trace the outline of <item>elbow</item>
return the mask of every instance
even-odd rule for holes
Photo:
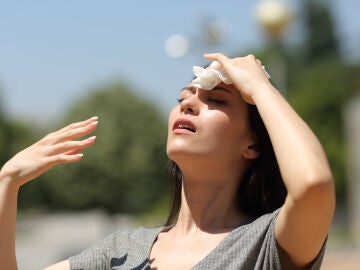
[[[327,206],[334,211],[335,207],[335,189],[334,180],[332,175],[330,171],[319,172],[309,171],[305,175],[303,174],[301,178],[299,178],[295,189],[291,190],[293,191],[288,190],[288,195],[293,201],[301,204],[305,202],[311,202],[312,205],[317,203],[329,205]]]
[[[315,201],[320,202],[327,204],[334,212],[336,203],[335,190],[335,186],[333,177],[331,172],[325,172],[323,173],[309,174],[306,178],[304,182],[304,187],[301,198],[307,198],[307,199],[311,198],[311,201]]]
[[[316,190],[318,189],[326,191],[327,190],[333,190],[334,188],[334,180],[331,172],[327,170],[323,172],[315,171],[317,172],[310,172],[306,175],[305,176],[304,184],[306,188],[306,189],[310,190],[310,191],[314,189]]]

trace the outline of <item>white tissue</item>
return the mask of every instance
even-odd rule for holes
[[[271,78],[270,74],[266,71],[265,66],[262,65],[262,68],[264,72],[268,79],[272,79]]]
[[[230,84],[232,83],[230,79],[223,69],[222,68],[210,69],[206,69],[202,67],[198,66],[193,66],[193,72],[196,77],[192,82],[194,86],[205,90],[211,90],[215,87],[221,82],[223,82],[226,84]],[[219,62],[214,61],[209,65],[212,66],[220,66]]]

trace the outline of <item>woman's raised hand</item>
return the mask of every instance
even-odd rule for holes
[[[249,55],[244,57],[240,57],[231,59],[221,53],[214,53],[210,54],[206,54],[203,56],[207,59],[219,62],[226,72],[230,78],[233,84],[239,91],[245,101],[251,104],[254,104],[253,96],[265,86],[268,87],[273,88],[266,74],[263,69],[261,62],[253,55]]]
[[[78,141],[76,139],[89,134],[97,128],[97,117],[93,117],[84,121],[71,124],[55,132],[49,134],[39,141],[27,148],[17,154],[4,165],[0,172],[0,179],[10,181],[10,184],[19,187],[29,181],[37,177],[49,169],[58,164],[71,163],[79,161],[82,157],[81,151],[95,143],[95,135],[86,139]]]

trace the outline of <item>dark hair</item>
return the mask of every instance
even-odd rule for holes
[[[286,188],[282,180],[279,168],[271,142],[267,131],[256,106],[248,104],[248,113],[250,126],[257,137],[256,149],[259,153],[259,157],[255,160],[247,170],[239,185],[237,193],[237,202],[239,209],[249,216],[258,217],[266,213],[270,213],[283,205],[287,193]],[[170,213],[166,222],[166,226],[174,224],[177,218],[180,209],[181,201],[182,172],[174,161],[170,161],[169,165],[171,182],[171,192],[172,192]]]

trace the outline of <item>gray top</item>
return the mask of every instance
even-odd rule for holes
[[[280,261],[274,231],[276,217],[279,211],[277,210],[272,213],[264,215],[256,219],[243,224],[233,230],[220,242],[216,248],[203,259],[190,269],[192,270],[222,270],[226,269],[263,270],[274,270],[281,269]],[[164,228],[148,229],[140,228],[135,230],[129,230],[113,233],[92,247],[75,256],[69,258],[70,264],[72,270],[118,270],[122,269],[135,270],[150,270],[149,256],[152,246],[158,235]],[[307,269],[315,270],[320,268],[325,248],[325,244],[316,259],[311,263]]]

